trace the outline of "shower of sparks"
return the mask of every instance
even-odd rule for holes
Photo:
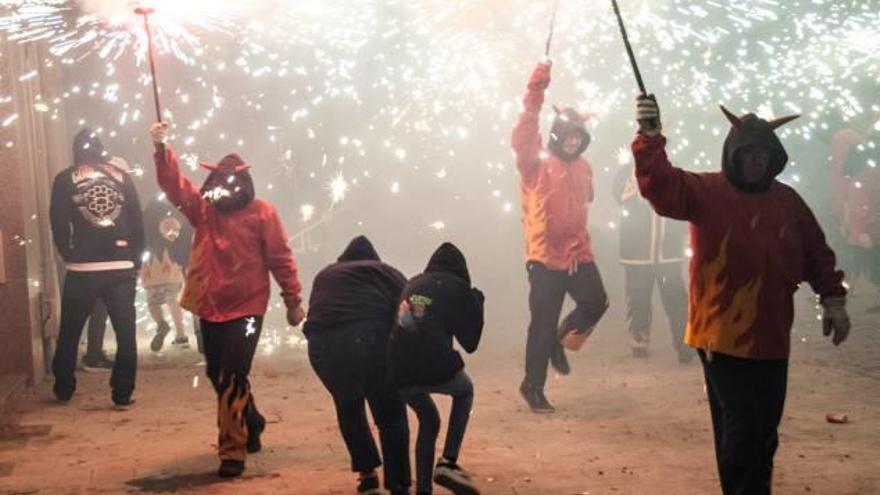
[[[154,0],[146,2],[111,0],[0,0],[0,31],[6,32],[9,41],[20,42],[46,41],[51,53],[69,63],[95,53],[103,59],[117,59],[130,50],[134,50],[141,60],[145,56],[147,48],[142,16],[133,12],[136,7],[149,7],[156,10],[149,18],[154,29],[159,53],[170,53],[184,61],[191,63],[204,52],[199,34],[215,32],[230,32],[235,26],[235,20],[245,13],[244,9],[231,0]]]
[[[493,212],[516,212],[516,173],[508,142],[530,72],[542,54],[552,0],[254,0],[155,0],[155,24],[161,91],[172,143],[192,171],[198,157],[237,152],[256,165],[252,173],[274,200],[295,201],[291,220],[303,224],[322,218],[343,200],[365,209],[380,193],[390,202],[418,201],[418,207],[404,207],[416,228],[446,229],[438,217],[458,226],[473,218],[487,196],[492,198]],[[694,2],[687,0],[633,0],[621,5],[648,88],[659,98],[671,154],[690,169],[717,169],[720,146],[728,127],[716,104],[723,103],[736,112],[753,111],[769,117],[799,112],[803,116],[780,131],[793,156],[799,153],[796,179],[807,180],[806,151],[817,136],[851,124],[863,132],[880,132],[880,37],[878,0],[745,0],[737,2]],[[134,4],[120,0],[0,0],[0,33],[14,43],[40,43],[50,54],[13,75],[15,84],[38,86],[42,70],[64,70],[69,86],[56,95],[33,90],[34,100],[15,106],[11,95],[0,95],[0,127],[19,126],[26,107],[42,118],[98,128],[109,146],[141,147],[152,111],[150,79],[144,68],[145,36],[141,18],[133,14]],[[545,142],[552,114],[549,104],[570,105],[592,114],[589,125],[595,140],[588,152],[600,183],[631,159],[628,145],[635,85],[609,2],[561,2],[553,46],[553,78],[541,122]],[[876,167],[876,151],[867,164]],[[504,222],[520,221],[513,213]]]

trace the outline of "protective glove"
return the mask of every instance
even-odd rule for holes
[[[152,142],[156,145],[160,145],[165,143],[167,139],[168,125],[167,123],[155,123],[151,125],[149,132]]]
[[[637,98],[636,113],[636,119],[639,125],[639,132],[647,136],[651,137],[659,135],[662,130],[662,125],[660,119],[660,110],[655,98],[652,94],[647,96],[642,95]]]
[[[301,324],[307,315],[301,305],[297,305],[297,306],[287,311],[287,320],[291,327],[295,327]]]
[[[823,298],[821,303],[824,309],[822,321],[823,329],[823,335],[827,337],[833,334],[832,341],[835,346],[839,345],[845,341],[848,336],[851,325],[849,317],[846,308],[846,298],[842,296],[830,297]]]
[[[528,84],[528,89],[532,91],[543,91],[547,89],[551,81],[551,67],[552,63],[548,60],[547,61],[538,63],[532,74]]]

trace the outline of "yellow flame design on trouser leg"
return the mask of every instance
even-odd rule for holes
[[[246,379],[241,384],[238,375],[231,375],[218,400],[219,456],[221,460],[229,460],[244,461],[247,454],[246,448],[248,435],[245,412],[250,395],[249,386]],[[219,382],[224,383],[222,375]]]

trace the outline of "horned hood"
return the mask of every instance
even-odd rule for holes
[[[794,116],[785,117],[770,121],[763,119],[752,113],[739,118],[722,106],[721,109],[731,124],[731,128],[725,141],[722,160],[722,169],[726,177],[734,186],[743,191],[754,193],[766,191],[777,177],[782,173],[788,160],[787,152],[775,132],[776,129],[798,117]],[[745,181],[742,173],[739,153],[746,147],[755,147],[764,149],[769,151],[771,155],[770,163],[764,180],[756,184],[750,184]]]

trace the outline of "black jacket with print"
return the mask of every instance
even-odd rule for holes
[[[451,380],[464,366],[461,356],[453,347],[453,336],[467,353],[475,352],[481,338],[484,320],[483,309],[484,298],[482,292],[472,287],[464,256],[453,244],[445,243],[434,254],[429,262],[425,272],[410,280],[403,291],[397,321],[389,342],[389,370],[393,381],[399,388],[434,385]]]
[[[142,212],[135,186],[128,174],[109,164],[72,166],[62,171],[54,179],[50,208],[50,219],[54,242],[65,263],[87,263],[121,261],[131,261],[139,269],[144,248],[144,232]]]

